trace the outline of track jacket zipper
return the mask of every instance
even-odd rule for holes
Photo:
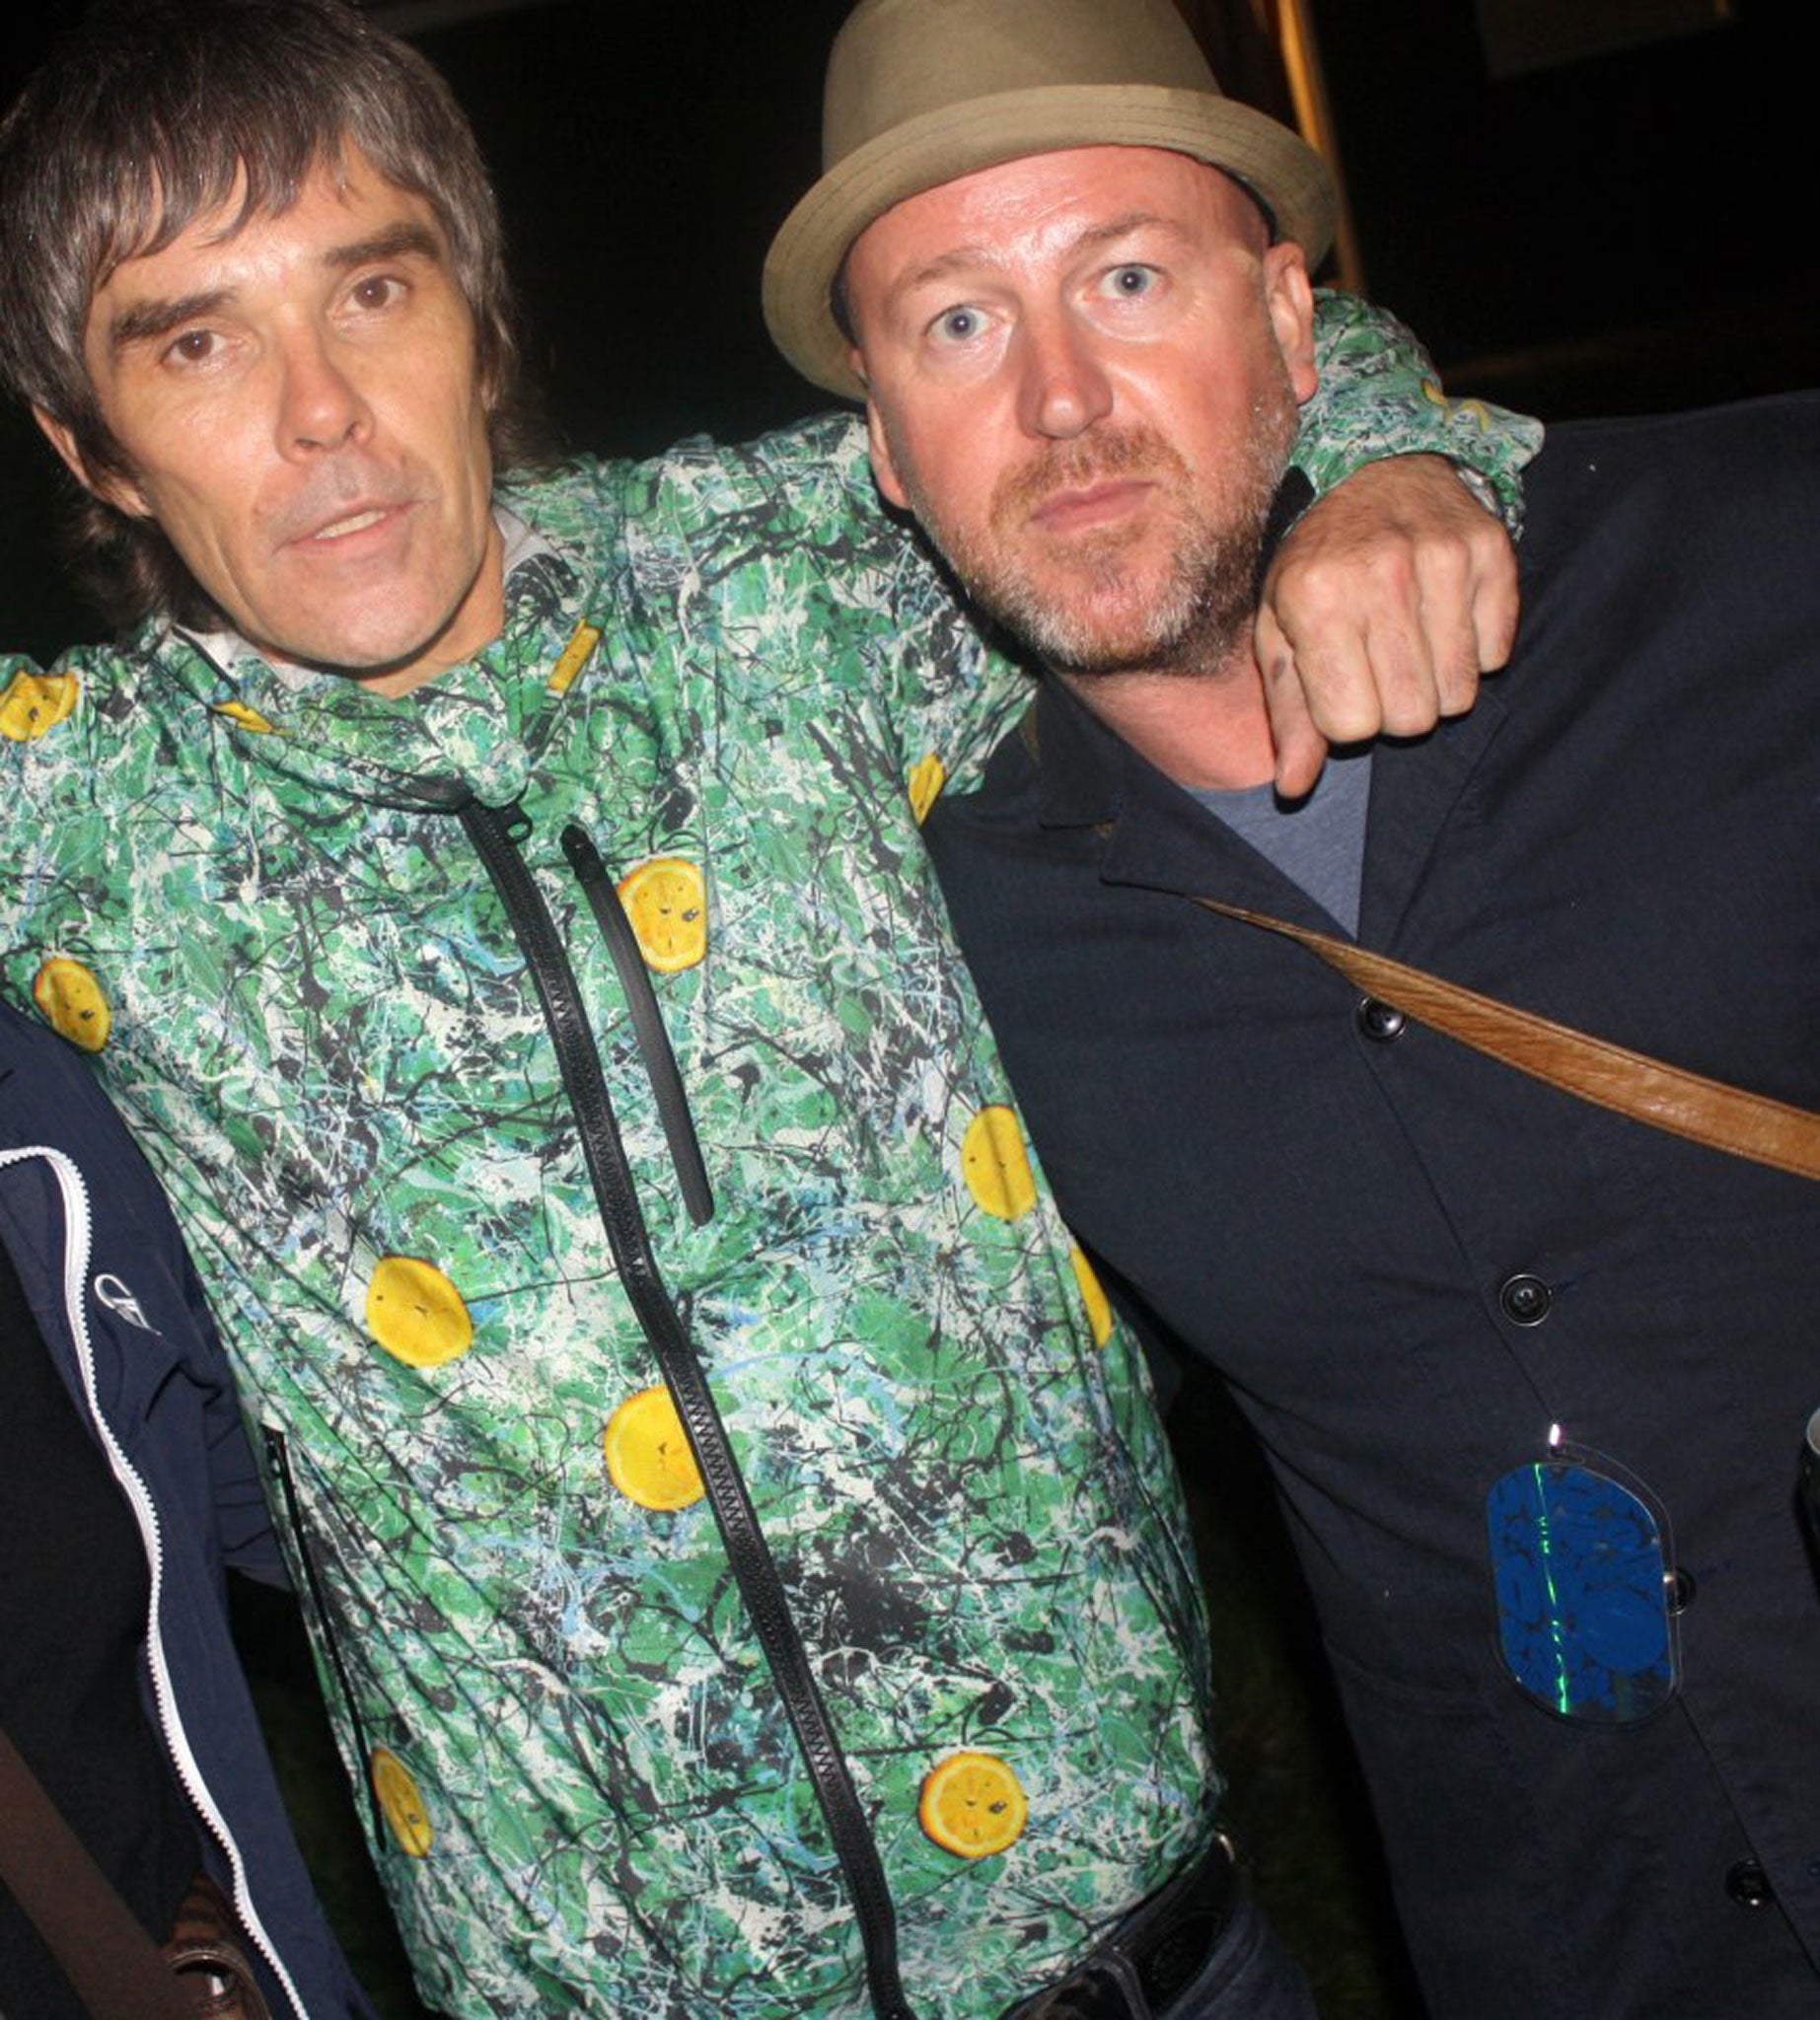
[[[650,977],[625,911],[604,862],[587,831],[572,822],[560,832],[562,846],[603,934],[624,996],[688,1211],[696,1226],[705,1225],[715,1213],[712,1192],[682,1079]]]
[[[146,1556],[150,1591],[147,1625],[147,1655],[159,1731],[181,1787],[228,1858],[236,1915],[301,2020],[307,2013],[298,1988],[261,1921],[253,1899],[245,1858],[205,1780],[182,1722],[161,1630],[166,1564],[157,1503],[119,1442],[100,1406],[94,1345],[85,1305],[92,1256],[92,1215],[87,1185],[78,1166],[63,1152],[48,1146],[28,1146],[0,1152],[0,1170],[30,1160],[42,1159],[56,1180],[64,1208],[65,1242],[62,1284],[65,1316],[79,1370],[84,1399],[109,1468],[137,1523]]]
[[[573,971],[545,900],[517,845],[532,826],[521,808],[491,809],[472,800],[458,812],[507,915],[538,994],[580,1139],[598,1206],[621,1283],[655,1354],[691,1445],[737,1582],[815,1788],[862,1936],[870,1994],[877,2020],[916,2020],[904,1991],[898,1969],[895,1912],[886,1876],[834,1726],[815,1681],[777,1570],[693,1346],[663,1283]]]

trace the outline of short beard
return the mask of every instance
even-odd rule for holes
[[[1188,465],[1160,432],[1148,426],[1099,428],[1076,440],[1051,444],[1032,462],[999,480],[983,531],[949,527],[903,459],[897,465],[911,508],[975,604],[1030,654],[1055,672],[1091,678],[1135,673],[1194,676],[1224,668],[1247,638],[1256,611],[1264,540],[1270,509],[1294,437],[1297,409],[1286,383],[1257,399],[1247,437],[1228,466],[1216,500],[1195,498]],[[1119,610],[1137,534],[1123,528],[1079,540],[1067,552],[1067,587],[1056,587],[1056,563],[1044,573],[1000,535],[1056,490],[1128,473],[1161,480],[1177,518],[1163,576],[1136,610]]]

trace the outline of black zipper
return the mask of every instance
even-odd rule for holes
[[[562,829],[560,842],[599,925],[624,995],[686,1206],[694,1224],[701,1227],[714,1217],[714,1201],[696,1130],[658,1001],[624,906],[591,836],[576,823]]]
[[[517,845],[532,826],[521,807],[490,809],[471,800],[459,816],[503,905],[539,997],[620,1282],[654,1352],[693,1453],[734,1575],[815,1789],[862,1937],[870,1994],[877,2020],[915,2020],[899,1975],[895,1912],[882,1862],[782,1586],[694,1347],[663,1283],[573,972],[547,906]]]
[[[265,1450],[281,1495],[312,1609],[318,1621],[320,1646],[326,1651],[334,1672],[353,1732],[366,1793],[372,1807],[372,1825],[376,1846],[383,1847],[387,1840],[387,1829],[372,1771],[372,1750],[342,1655],[324,1588],[307,1538],[284,1433],[268,1426],[264,1430]]]

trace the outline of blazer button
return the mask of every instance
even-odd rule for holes
[[[1692,1574],[1680,1567],[1675,1567],[1668,1575],[1666,1582],[1667,1592],[1667,1607],[1670,1614],[1678,1616],[1686,1611],[1692,1604],[1697,1590],[1696,1582]]]
[[[1726,1875],[1726,1891],[1732,1900],[1742,1906],[1754,1909],[1768,1905],[1775,1900],[1774,1891],[1762,1864],[1753,1859],[1739,1861],[1731,1866]]]
[[[1552,1309],[1553,1295],[1551,1288],[1542,1278],[1531,1273],[1519,1273],[1512,1276],[1500,1287],[1497,1300],[1506,1318],[1517,1326],[1532,1327],[1544,1322]]]
[[[1397,1040],[1403,1035],[1407,1025],[1406,1014],[1393,1005],[1376,998],[1365,997],[1358,1004],[1354,1015],[1358,1029],[1365,1038],[1378,1043],[1387,1043]]]

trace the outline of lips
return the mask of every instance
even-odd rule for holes
[[[332,541],[342,539],[365,530],[379,523],[386,515],[381,509],[369,509],[320,529],[311,538],[320,541]]]
[[[1148,481],[1127,476],[1117,476],[1052,491],[1029,511],[1029,524],[1045,532],[1064,533],[1101,526],[1127,517],[1152,488]]]
[[[1076,440],[1051,443],[1026,466],[1005,475],[995,490],[993,516],[1002,527],[1024,525],[1041,534],[1062,536],[1113,527],[1131,518],[1153,489],[1175,487],[1187,474],[1181,457],[1154,427],[1134,424],[1116,429],[1105,425]]]
[[[390,491],[350,496],[344,494],[302,499],[292,505],[279,532],[278,545],[317,551],[378,533],[402,519],[419,502],[415,497]]]

